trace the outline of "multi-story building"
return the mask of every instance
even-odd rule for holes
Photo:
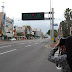
[[[5,16],[4,18],[5,14],[2,12],[0,12],[0,36],[4,35],[3,34],[3,31],[4,27],[3,29],[4,23],[5,18],[4,20]]]
[[[25,25],[22,27],[26,30],[24,30],[26,36],[26,34],[31,34],[32,33],[32,29],[30,25]]]
[[[16,27],[16,32],[19,33],[23,33],[24,35],[31,34],[32,30],[31,26],[27,25],[25,25],[21,27]]]
[[[5,32],[8,37],[12,37],[13,35],[13,19],[11,19],[8,17],[6,17],[5,20]]]
[[[4,37],[8,37],[9,38],[10,36],[10,39],[13,35],[13,19],[10,18],[6,16],[6,14],[2,12],[0,12],[0,36]]]
[[[16,32],[18,33],[23,32],[24,34],[24,31],[23,27],[17,27],[16,25]]]
[[[40,37],[44,34],[40,31],[42,30],[38,28],[34,28],[32,31],[34,32],[34,36],[36,37]]]

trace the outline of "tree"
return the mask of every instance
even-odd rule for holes
[[[64,17],[65,17],[67,21],[70,21],[71,13],[71,9],[67,8],[64,13]]]
[[[54,37],[57,37],[58,35],[58,34],[57,30],[54,30]]]
[[[70,19],[72,18],[72,10],[68,8],[67,8],[64,13],[64,16],[66,20],[65,22],[67,25],[66,31],[68,31],[66,34],[70,35],[70,31],[71,21]]]
[[[27,39],[28,39],[32,37],[32,34],[28,34],[26,35]]]
[[[17,32],[17,36],[24,36],[24,34],[18,33]]]
[[[47,34],[50,35],[50,30],[48,30]]]
[[[58,33],[57,30],[54,30],[54,37],[57,37]],[[50,30],[48,30],[47,34],[50,35]]]

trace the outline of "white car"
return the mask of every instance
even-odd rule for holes
[[[14,41],[17,39],[13,38],[9,40]]]

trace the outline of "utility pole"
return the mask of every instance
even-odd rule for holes
[[[52,28],[51,17],[51,0],[50,1],[50,35],[52,39]]]
[[[54,25],[53,27],[54,21],[54,8],[52,8],[52,43],[54,43]]]
[[[4,7],[5,9],[4,2],[1,2],[4,4],[0,7],[2,7],[2,12],[4,12]]]

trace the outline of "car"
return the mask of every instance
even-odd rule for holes
[[[15,41],[17,39],[13,38],[11,39],[9,40],[11,41]]]

